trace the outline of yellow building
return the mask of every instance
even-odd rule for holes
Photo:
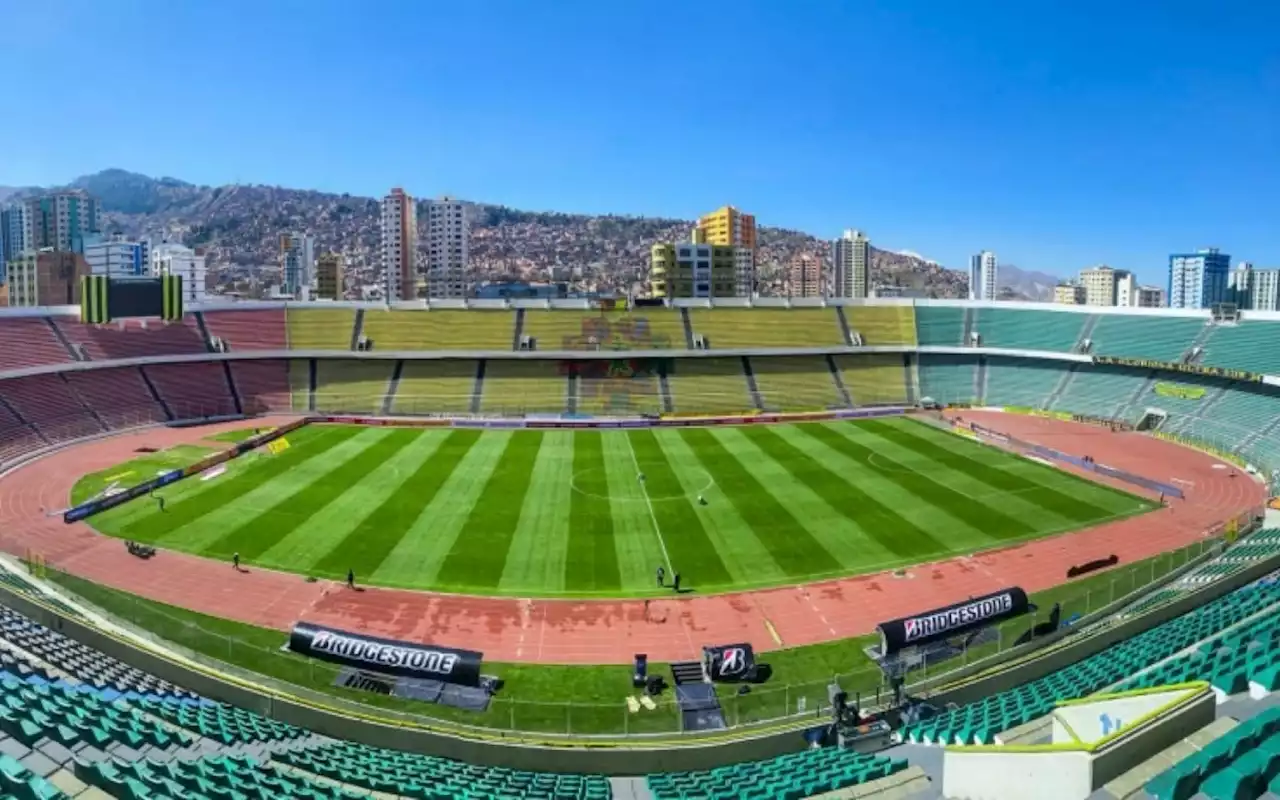
[[[677,244],[665,243],[654,244],[651,251],[650,287],[652,296],[659,298],[686,298],[731,297],[735,295],[735,251],[733,247],[690,242]]]
[[[1055,286],[1054,293],[1054,302],[1058,304],[1080,305],[1084,304],[1086,296],[1085,288],[1079,284],[1069,283],[1062,283]]]
[[[735,251],[735,295],[748,297],[754,294],[757,240],[756,220],[754,216],[743,212],[732,206],[725,206],[700,218],[698,227],[707,244],[733,247]]]
[[[316,260],[317,283],[317,295],[320,299],[339,300],[343,298],[344,290],[344,273],[342,257],[335,253],[327,253],[322,255]]]

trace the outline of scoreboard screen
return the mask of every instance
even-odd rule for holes
[[[167,320],[178,320],[183,316],[182,286],[181,276],[165,276],[150,278],[112,278],[105,276],[87,276],[82,279],[81,306],[81,318],[83,322],[99,324],[120,318],[157,317]]]

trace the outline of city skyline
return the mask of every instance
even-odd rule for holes
[[[1280,10],[1227,2],[1208,24],[1234,44],[1177,60],[1180,43],[1203,34],[1204,20],[1185,4],[1109,9],[1103,26],[1088,5],[1005,13],[997,9],[823,3],[794,8],[749,3],[708,50],[652,61],[647,47],[670,15],[571,3],[539,10],[498,2],[434,9],[397,4],[374,16],[323,3],[300,20],[278,6],[164,7],[146,0],[123,8],[13,6],[0,40],[0,62],[15,70],[50,46],[68,56],[33,73],[26,91],[56,95],[94,124],[61,124],[35,138],[12,126],[0,134],[0,185],[51,185],[110,164],[212,185],[241,181],[379,196],[400,184],[422,198],[442,193],[520,208],[687,218],[731,201],[775,225],[831,238],[850,225],[875,232],[876,240],[962,270],[969,254],[988,246],[1021,268],[1066,276],[1097,262],[1135,271],[1142,282],[1161,283],[1168,253],[1217,246],[1261,265],[1280,263],[1280,235],[1265,222],[1278,214],[1272,187],[1280,176],[1275,147],[1280,90],[1266,32]],[[337,93],[401,112],[398,126],[263,125],[287,85],[293,103],[323,109]],[[220,54],[189,74],[149,68],[146,55],[110,48],[115,32]],[[692,87],[729,50],[739,59],[742,41],[756,43],[740,74],[752,91],[734,93],[712,113]],[[482,44],[442,41],[417,63],[409,55],[426,24],[486,31]],[[673,188],[675,175],[695,172],[713,155],[722,164],[714,180]],[[659,136],[633,124],[638,114],[660,106],[672,121]],[[853,93],[875,116],[846,115],[831,99]],[[417,80],[460,63],[470,65],[458,81]],[[711,24],[711,9],[680,9],[683,25]],[[185,98],[198,98],[204,125],[192,128]],[[268,34],[279,22],[295,32],[283,43]],[[164,105],[179,113],[137,114],[137,106]],[[854,29],[865,47],[834,47]],[[352,57],[335,61],[324,55],[341,42]],[[1216,121],[1208,126],[1170,124],[1192,116]],[[590,32],[607,28],[618,34],[607,46]],[[25,37],[23,30],[48,31],[48,38]],[[99,81],[75,80],[92,69]]]

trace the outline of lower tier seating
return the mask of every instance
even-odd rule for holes
[[[567,408],[568,375],[557,361],[547,360],[508,361],[491,360],[486,362],[482,386],[481,413],[514,416],[529,414],[563,413]]]
[[[743,763],[704,771],[659,774],[647,776],[647,785],[656,800],[680,800],[684,798],[705,798],[709,800],[767,800],[774,798],[804,798],[843,790],[905,770],[908,762],[849,750],[825,748],[786,755],[764,761]]]
[[[1182,760],[1146,784],[1145,790],[1157,800],[1189,800],[1199,792],[1212,798],[1256,798],[1268,791],[1280,795],[1280,707],[1273,707],[1236,726],[1228,733],[1214,740],[1201,750]]]

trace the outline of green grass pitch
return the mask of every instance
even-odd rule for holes
[[[905,418],[888,419],[761,426],[596,431],[427,429],[313,425],[289,435],[290,448],[275,456],[261,451],[228,463],[226,472],[208,479],[192,478],[161,490],[167,509],[144,497],[90,519],[92,525],[111,535],[222,559],[238,552],[245,563],[342,580],[350,568],[363,583],[473,593],[542,596],[640,596],[656,591],[654,573],[658,564],[681,573],[683,582],[700,593],[778,585],[881,570],[1005,545],[1141,513],[1155,504]],[[72,498],[78,502],[112,485],[130,485],[155,475],[156,455],[82,478]]]

